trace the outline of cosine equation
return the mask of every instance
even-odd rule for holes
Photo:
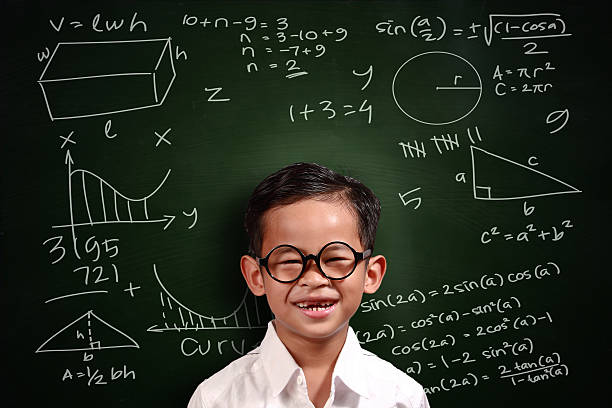
[[[555,263],[551,261],[544,264],[539,264],[532,268],[516,272],[510,272],[504,275],[499,273],[482,275],[478,280],[465,280],[455,283],[444,284],[435,289],[415,289],[407,294],[389,294],[383,298],[371,298],[367,301],[361,303],[360,308],[360,312],[367,313],[387,308],[392,308],[409,303],[420,303],[422,304],[439,295],[448,296],[458,295],[475,291],[484,291],[495,288],[500,288],[506,285],[513,285],[523,281],[536,280],[540,280],[555,277],[561,274],[561,268]]]
[[[483,24],[472,22],[468,25],[450,25],[442,16],[424,16],[418,15],[414,17],[407,23],[400,22],[390,19],[376,23],[375,29],[378,34],[388,36],[407,36],[427,42],[439,41],[449,36],[471,40],[482,38],[489,47],[494,39],[507,40],[533,40],[547,38],[571,36],[567,31],[566,23],[559,13],[536,13],[534,14],[489,14],[488,24]],[[537,52],[531,49],[532,54]],[[536,53],[543,53],[541,50]]]

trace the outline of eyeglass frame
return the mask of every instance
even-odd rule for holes
[[[300,279],[305,272],[307,264],[310,259],[314,260],[317,267],[324,277],[330,280],[342,280],[347,278],[352,275],[356,268],[358,263],[372,256],[372,249],[367,249],[362,252],[358,252],[347,243],[342,241],[331,241],[323,246],[317,254],[317,255],[312,254],[304,255],[300,249],[290,244],[281,244],[271,249],[264,258],[256,257],[255,258],[259,266],[264,266],[270,277],[276,281],[282,283],[291,283]],[[344,277],[338,278],[331,277],[326,274],[321,267],[320,262],[320,256],[326,248],[333,244],[342,244],[348,247],[353,253],[355,261],[352,270],[346,275]],[[282,247],[288,247],[297,251],[300,255],[302,259],[302,269],[296,278],[287,281],[276,278],[271,272],[268,265],[268,261],[271,254],[277,249]]]

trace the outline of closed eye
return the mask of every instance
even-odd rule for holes
[[[330,258],[326,260],[325,259],[325,263],[333,262],[337,262],[350,261],[350,259],[341,257],[336,257],[334,258]]]

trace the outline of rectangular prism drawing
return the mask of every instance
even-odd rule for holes
[[[80,118],[116,113],[159,106],[163,103],[171,87],[176,75],[173,62],[170,38],[141,40],[88,42],[62,42],[58,43],[40,77],[38,82],[41,87],[49,115],[52,120]]]

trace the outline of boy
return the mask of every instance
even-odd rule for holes
[[[349,326],[349,320],[358,309],[363,293],[373,293],[379,288],[386,270],[386,258],[372,253],[380,211],[380,202],[371,191],[357,180],[343,176],[317,164],[297,163],[282,169],[263,180],[255,189],[249,200],[245,218],[245,226],[250,239],[249,255],[241,257],[241,271],[250,290],[257,296],[265,295],[275,318],[268,324],[267,333],[261,345],[200,384],[189,402],[189,408],[234,407],[396,407],[425,408],[429,407],[423,388],[404,373],[373,354],[362,349],[353,331]]]

